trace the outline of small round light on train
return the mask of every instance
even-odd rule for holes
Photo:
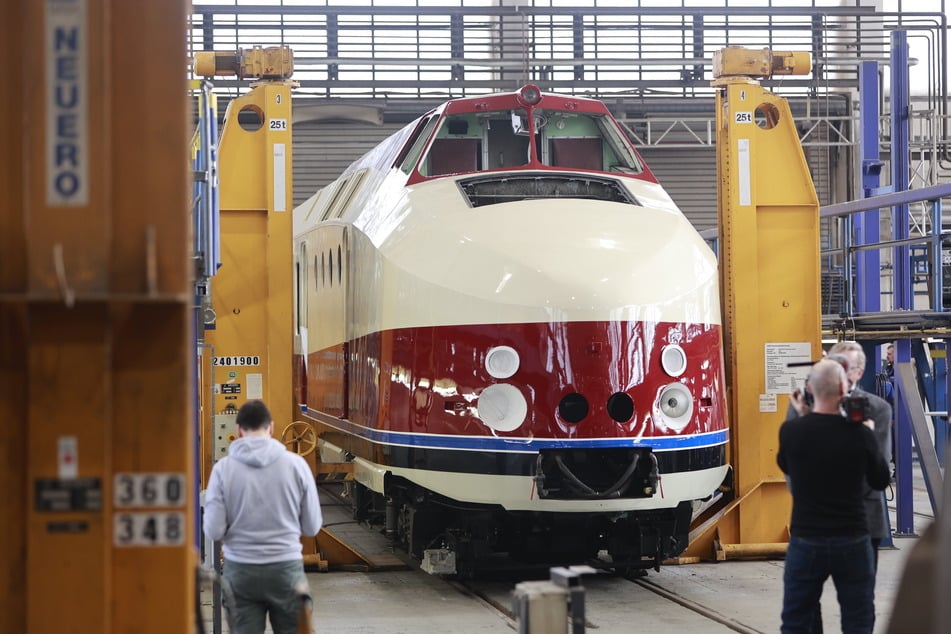
[[[685,352],[682,347],[676,344],[672,344],[664,347],[661,352],[661,364],[665,372],[672,377],[679,377],[685,372],[687,364],[687,357]]]
[[[691,418],[693,410],[693,399],[688,389],[682,383],[671,383],[663,389],[658,399],[658,403],[662,420],[670,428],[678,432],[683,430]]]
[[[485,425],[496,431],[507,432],[516,430],[525,420],[527,413],[527,403],[523,395],[515,386],[508,384],[494,384],[485,388],[479,396],[477,404],[477,415]]]
[[[541,91],[536,85],[529,84],[522,87],[518,93],[521,101],[527,105],[536,105],[541,99]]]
[[[493,377],[497,379],[505,379],[514,375],[518,369],[520,364],[520,359],[518,354],[512,347],[506,346],[497,346],[488,351],[485,358],[485,366],[488,373]]]

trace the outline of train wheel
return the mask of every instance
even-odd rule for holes
[[[316,434],[314,428],[308,423],[304,421],[295,421],[285,427],[281,434],[281,440],[288,449],[301,456],[306,456],[313,452],[316,447]]]

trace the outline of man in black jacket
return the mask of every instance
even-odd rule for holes
[[[842,630],[844,634],[872,632],[874,620],[874,562],[863,496],[863,483],[882,491],[889,482],[888,467],[877,445],[870,420],[863,423],[853,422],[841,415],[840,406],[850,387],[843,365],[831,360],[823,360],[814,365],[806,383],[815,401],[811,413],[783,424],[780,429],[778,464],[787,475],[793,498],[793,506],[784,576],[784,592],[781,630],[784,634],[811,631],[824,583],[831,575],[836,586],[842,617]]]
[[[854,341],[840,341],[830,349],[829,354],[842,354],[849,360],[847,372],[852,396],[860,396],[866,399],[868,406],[867,414],[874,424],[873,431],[878,446],[887,464],[891,461],[892,407],[886,400],[873,393],[867,392],[860,387],[859,382],[863,377],[866,367],[866,355],[861,345]],[[883,493],[866,486],[863,495],[872,543],[876,569],[877,571],[878,549],[883,539],[889,537],[886,519],[887,507]]]

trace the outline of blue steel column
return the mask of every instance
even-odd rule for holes
[[[897,30],[891,33],[891,87],[890,99],[891,149],[890,154],[892,187],[895,192],[907,191],[909,179],[909,123],[908,118],[909,94],[908,51],[906,31]],[[896,411],[895,454],[897,489],[896,535],[914,535],[913,508],[911,423],[905,394],[900,381],[896,381]],[[909,250],[907,246],[894,247],[893,287],[894,291],[894,310],[913,310]],[[907,203],[893,207],[892,219],[894,239],[899,240],[909,238],[909,213]],[[901,339],[895,343],[895,363],[908,363],[911,358],[911,340]]]
[[[909,84],[907,32],[898,30],[891,33],[891,67],[890,98],[891,110],[890,117],[891,131],[890,152],[892,189],[896,192],[907,191],[909,183]],[[914,310],[912,299],[912,280],[908,246],[894,247],[894,310]],[[909,238],[909,209],[907,203],[894,206],[892,215],[893,237],[896,241]]]
[[[862,62],[859,69],[860,129],[859,145],[861,160],[863,198],[880,194],[880,175],[883,164],[880,158],[879,118],[880,112],[879,72],[877,62]],[[857,313],[879,312],[881,308],[880,250],[857,251],[856,260],[856,298],[855,309]],[[876,209],[846,216],[853,219],[855,234],[856,245],[872,244],[880,241],[880,211]],[[879,347],[871,344],[863,344],[867,358],[877,369],[880,363]],[[890,522],[887,511],[883,511],[887,535],[880,541],[883,547],[893,547]],[[875,373],[865,372],[863,388],[874,394]]]
[[[882,165],[879,154],[879,79],[877,62],[863,62],[860,67],[859,83],[860,113],[860,134],[859,143],[861,159],[863,198],[879,194],[880,176]],[[858,251],[856,259],[856,313],[877,312],[881,310],[880,291],[880,250]],[[860,245],[880,242],[879,209],[852,215],[855,231],[855,244]],[[844,266],[851,266],[847,261]]]

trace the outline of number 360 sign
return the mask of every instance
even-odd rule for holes
[[[113,525],[113,543],[117,546],[169,546],[185,544],[186,517],[184,512],[128,511],[123,509],[135,509],[163,507],[181,508],[185,506],[187,493],[185,476],[181,473],[119,473],[114,476],[113,505],[116,510]]]

